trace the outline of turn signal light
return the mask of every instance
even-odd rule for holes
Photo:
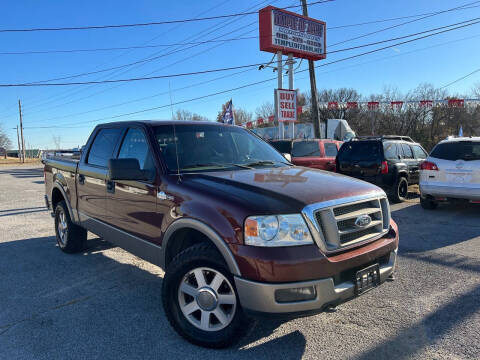
[[[256,220],[248,218],[245,222],[245,235],[255,237],[259,236],[258,235],[258,223]]]
[[[438,171],[439,170],[436,164],[432,162],[426,161],[425,161],[420,164],[420,168],[421,170],[425,170]]]
[[[384,160],[381,164],[381,174],[388,174],[389,169],[388,168],[388,163],[385,161]]]

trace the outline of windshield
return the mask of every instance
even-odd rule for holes
[[[255,168],[256,167],[273,167],[289,165],[284,157],[268,144],[245,129],[231,126],[201,125],[164,125],[155,127],[155,135],[167,167],[171,172],[209,171]]]
[[[338,155],[339,161],[365,161],[378,160],[382,155],[381,150],[381,146],[380,142],[376,141],[351,141],[343,144]]]
[[[316,141],[296,141],[293,143],[292,150],[292,157],[296,157],[321,156],[320,151],[319,143]]]
[[[472,160],[480,160],[480,142],[464,141],[455,141],[457,142],[442,143],[437,145],[433,150],[430,156],[435,158],[454,161],[459,159],[467,161]]]

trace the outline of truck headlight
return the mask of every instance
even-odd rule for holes
[[[248,217],[245,222],[245,245],[269,247],[292,246],[314,244],[309,230],[301,214],[290,214],[288,215],[279,215],[257,216]]]

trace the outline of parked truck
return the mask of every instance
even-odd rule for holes
[[[58,247],[68,254],[85,249],[88,231],[164,269],[165,273],[162,284],[162,300],[167,318],[177,332],[191,342],[206,347],[226,347],[239,340],[249,328],[252,317],[277,315],[291,318],[320,312],[354,298],[393,277],[399,238],[397,226],[390,216],[389,204],[384,191],[374,185],[342,175],[292,165],[271,146],[249,131],[239,127],[207,122],[170,121],[105,123],[94,129],[78,161],[52,157],[45,159],[46,204],[53,212]],[[374,292],[371,297],[381,296],[381,292]]]

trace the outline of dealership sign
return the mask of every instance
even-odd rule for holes
[[[311,60],[318,60],[326,58],[326,26],[325,22],[320,21],[278,8],[269,6],[259,10],[260,50],[275,53],[279,51],[285,54],[291,53],[294,57],[303,58]]]
[[[275,89],[275,102],[277,107],[278,121],[281,122],[295,122],[297,119],[297,112],[296,101],[297,99],[295,90]]]

